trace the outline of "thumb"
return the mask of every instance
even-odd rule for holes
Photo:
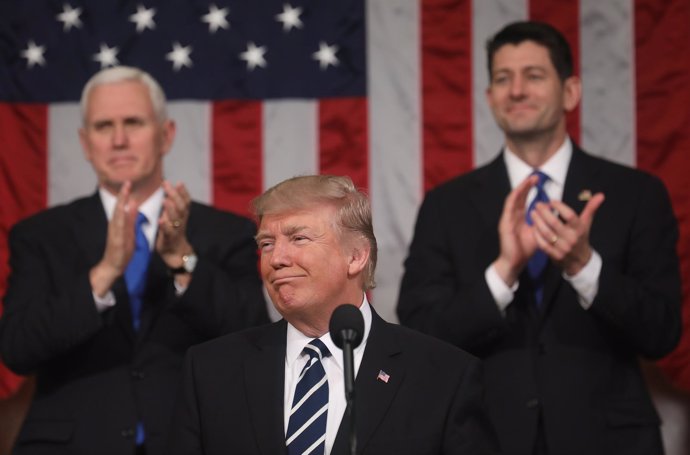
[[[580,216],[581,221],[587,225],[587,226],[591,226],[592,221],[595,214],[598,209],[604,201],[605,197],[603,193],[596,193],[588,202],[582,212]]]

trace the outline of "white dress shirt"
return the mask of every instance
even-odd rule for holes
[[[335,346],[328,332],[319,338],[327,347],[331,353],[331,356],[324,358],[322,362],[328,381],[329,393],[325,447],[325,455],[330,453],[346,408],[344,381],[343,351]],[[284,412],[284,429],[287,430],[295,390],[300,373],[309,359],[308,355],[302,353],[305,346],[312,338],[301,333],[288,322],[285,367]],[[364,321],[364,333],[362,342],[353,352],[354,358],[355,378],[359,369],[363,356],[371,326],[372,312],[365,294],[360,308]]]
[[[555,153],[539,170],[546,174],[549,178],[544,185],[544,189],[550,200],[562,200],[563,192],[568,169],[573,152],[572,143],[568,137]],[[596,251],[592,249],[592,256],[583,269],[574,276],[562,275],[573,287],[578,294],[580,305],[586,310],[591,306],[598,290],[598,281],[602,265],[602,259]],[[512,301],[519,284],[509,287],[500,277],[492,264],[485,270],[485,279],[499,309],[503,312]],[[513,189],[533,173],[534,169],[517,156],[514,152],[505,147],[504,159],[511,187]],[[528,194],[527,207],[536,195],[536,188],[532,188]]]

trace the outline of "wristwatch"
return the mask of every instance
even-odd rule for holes
[[[198,260],[197,256],[193,253],[187,255],[183,255],[182,258],[183,263],[182,266],[175,268],[171,268],[170,271],[173,274],[178,274],[189,273],[191,274],[194,270],[196,266]]]

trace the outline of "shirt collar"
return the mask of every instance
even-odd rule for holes
[[[305,335],[288,322],[287,333],[286,356],[286,365],[288,369],[291,368],[293,363],[299,359],[306,344],[314,338]],[[364,350],[372,324],[372,311],[365,293],[360,308],[364,321],[364,333],[362,341],[358,347],[354,349],[354,356]],[[342,350],[336,347],[328,332],[319,338],[328,348],[332,355],[331,357],[342,370],[343,368],[343,361]]]
[[[160,187],[139,206],[138,211],[145,215],[150,225],[156,224],[162,207],[164,195],[164,191],[162,187]],[[107,219],[111,221],[117,200],[117,197],[102,187],[99,187],[99,195],[106,213]]]
[[[564,187],[567,171],[572,155],[573,149],[571,139],[567,136],[562,145],[557,149],[556,153],[538,169],[543,172],[560,188]],[[520,158],[506,146],[504,155],[504,160],[507,170],[511,186],[511,188],[515,188],[535,170]]]

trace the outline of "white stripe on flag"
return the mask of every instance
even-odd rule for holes
[[[475,167],[483,165],[495,157],[503,144],[503,135],[496,125],[486,101],[485,92],[489,82],[485,46],[487,39],[506,24],[513,21],[526,19],[528,14],[527,0],[496,0],[492,1],[480,0],[474,0],[472,6],[473,17],[472,24],[472,58],[473,112],[474,160]]]
[[[378,243],[379,255],[376,277],[377,287],[372,294],[372,301],[380,315],[389,321],[397,321],[395,310],[403,263],[412,234],[413,226],[422,191],[421,121],[420,38],[419,6],[417,0],[371,0],[367,2],[368,76],[370,189],[375,232]]]
[[[67,202],[77,197],[92,193],[96,188],[97,182],[93,171],[89,163],[85,158],[80,144],[78,132],[81,124],[79,103],[55,103],[48,106],[48,146],[47,150],[48,158],[48,188],[47,201],[49,206]]]
[[[633,4],[628,0],[580,0],[581,31],[580,36],[581,68],[583,87],[583,97],[581,106],[582,132],[582,147],[593,153],[632,166],[636,165],[635,102],[635,89],[634,74],[635,70],[633,28]]]
[[[184,183],[194,200],[209,204],[212,200],[212,174],[211,170],[212,162],[211,125],[211,103],[204,101],[173,101],[168,104],[168,115],[177,125],[176,137],[171,150],[164,160],[164,167],[165,177],[174,184],[180,182]]]
[[[274,100],[263,102],[263,188],[267,189],[283,180],[298,175],[319,173],[318,146],[318,105],[316,101],[304,100]]]

